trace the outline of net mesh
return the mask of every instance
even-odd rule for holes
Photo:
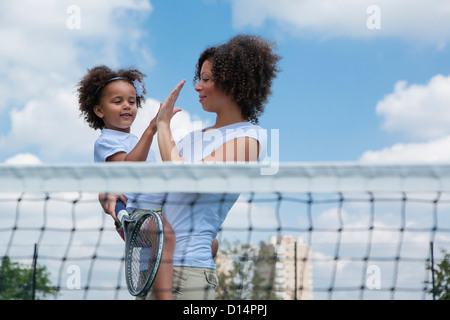
[[[275,174],[263,174],[261,166],[244,164],[228,165],[147,165],[137,164],[123,164],[14,166],[0,165],[0,201],[3,211],[0,217],[0,298],[9,299],[19,292],[25,292],[22,298],[31,297],[50,299],[135,299],[128,292],[125,280],[123,240],[116,233],[112,219],[103,213],[98,200],[98,192],[191,192],[240,193],[238,200],[231,209],[218,234],[219,250],[215,259],[219,281],[214,298],[222,299],[433,299],[433,272],[450,248],[450,165],[372,165],[350,164],[280,164]],[[11,264],[29,272],[20,283],[18,273],[11,273]],[[41,272],[33,284],[33,259]]]

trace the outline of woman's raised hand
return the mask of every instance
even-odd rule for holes
[[[161,105],[157,116],[157,126],[163,124],[170,124],[172,117],[178,112],[182,110],[179,108],[174,108],[175,104],[180,92],[186,81],[187,80],[182,80],[181,82],[177,84],[177,85],[167,98]]]

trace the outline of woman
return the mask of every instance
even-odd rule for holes
[[[170,122],[175,111],[174,105],[185,81],[180,82],[168,98],[161,106],[157,119],[158,142],[162,161],[182,161],[191,163],[206,162],[220,162],[255,161],[262,160],[266,153],[267,142],[262,128],[256,125],[271,92],[271,84],[278,71],[277,66],[280,57],[273,53],[273,46],[262,38],[256,36],[240,35],[233,38],[223,45],[210,47],[201,54],[197,63],[195,80],[199,80],[196,87],[203,110],[216,113],[215,123],[212,127],[192,132],[175,145],[170,128]],[[173,193],[168,195],[162,213],[171,225],[176,235],[176,246],[174,254],[174,299],[214,299],[214,292],[217,282],[214,263],[211,253],[211,244],[230,209],[240,194],[209,194]]]
[[[266,153],[267,144],[264,130],[256,125],[271,92],[271,84],[278,71],[277,64],[280,57],[273,53],[273,45],[258,36],[238,35],[222,45],[207,48],[200,56],[196,68],[195,81],[200,103],[205,111],[216,113],[215,124],[208,128],[191,132],[175,145],[170,128],[170,122],[174,114],[180,110],[173,108],[185,81],[181,81],[161,106],[156,121],[159,148],[163,161],[181,161],[190,163],[207,162],[232,162],[243,161],[247,162],[262,160]],[[214,293],[218,282],[216,274],[212,251],[217,250],[217,244],[214,240],[230,209],[240,194],[225,194],[169,193],[165,201],[162,214],[170,224],[176,235],[176,243],[174,255],[173,292],[173,299],[214,299]],[[100,195],[101,202],[105,212],[113,216],[116,196],[105,197]],[[155,293],[151,290],[146,299],[154,299]]]

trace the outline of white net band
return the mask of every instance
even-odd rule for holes
[[[232,191],[239,192],[271,193],[275,192],[286,193],[373,192],[450,192],[450,164],[392,164],[368,165],[357,163],[329,163],[317,164],[287,163],[277,164],[276,174],[264,174],[268,166],[255,164],[159,164],[131,163],[103,163],[88,165],[32,165],[22,166],[0,165],[0,192],[59,192],[74,191],[95,192],[125,192],[142,193],[165,192],[187,192],[216,193]]]

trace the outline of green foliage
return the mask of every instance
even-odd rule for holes
[[[434,276],[435,284],[434,289],[432,288],[427,292],[433,295],[439,300],[450,300],[450,254],[443,249],[441,249],[442,255],[443,253],[443,258],[440,262],[435,265],[434,270]],[[428,269],[431,270],[431,266],[428,266]],[[426,283],[430,284],[431,282],[427,281]]]
[[[22,265],[16,262],[12,262],[8,257],[2,259],[0,270],[0,300],[32,300],[33,278],[33,268]],[[37,265],[36,270],[35,295],[35,299],[43,299],[50,295],[56,295],[59,290],[55,287],[51,286],[51,283],[49,279],[49,273],[46,267]]]

